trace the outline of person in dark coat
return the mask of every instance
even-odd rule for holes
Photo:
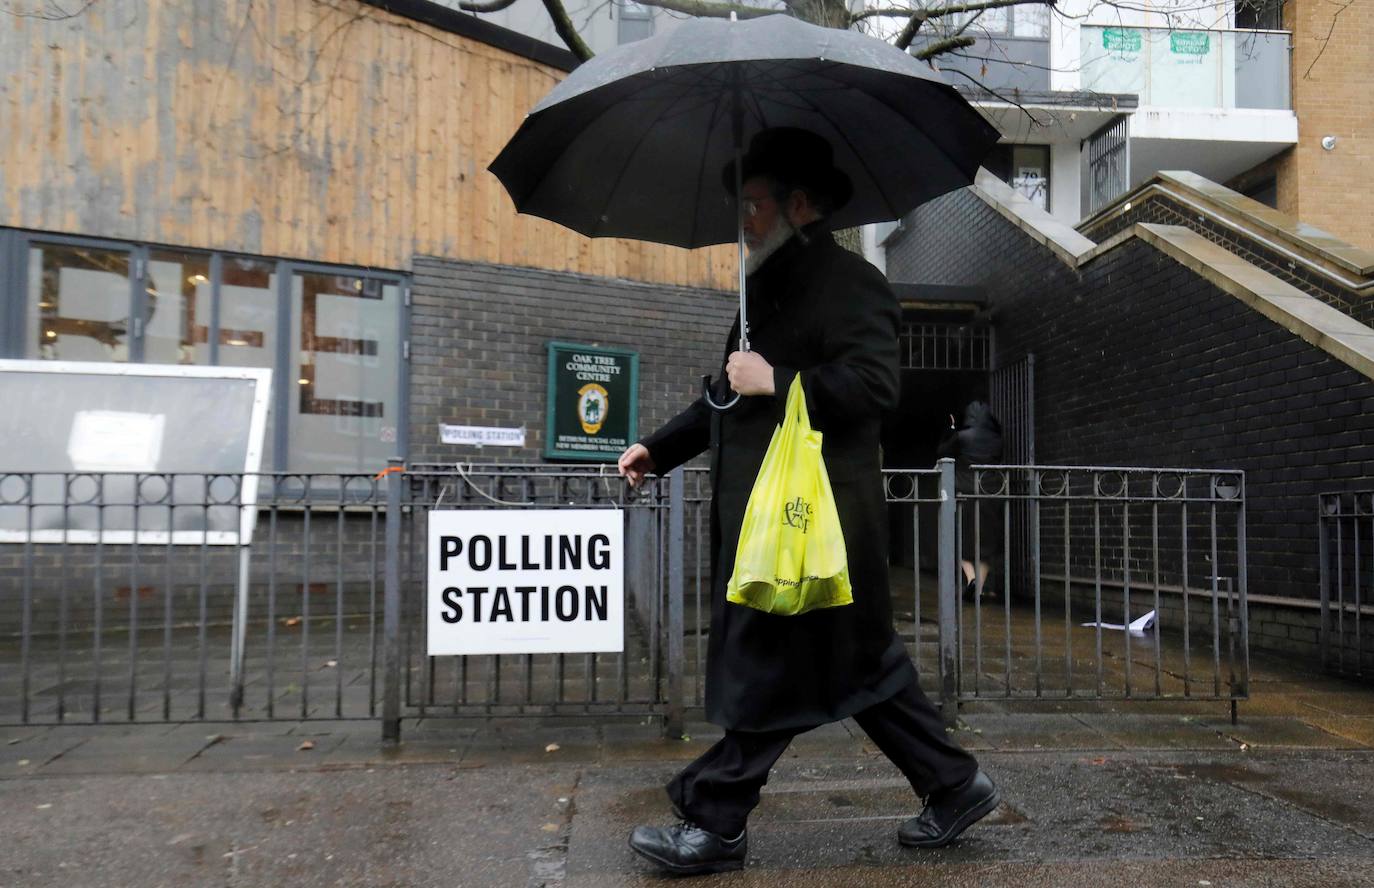
[[[956,427],[954,417],[950,416],[950,426],[937,448],[939,458],[953,458],[956,462],[956,489],[959,494],[974,494],[977,482],[972,466],[995,464],[1002,460],[1003,440],[1001,425],[986,401],[976,397],[966,405],[962,424]],[[990,568],[1001,553],[1003,516],[1000,510],[986,506],[979,508],[979,500],[966,500],[961,511],[962,568],[966,586],[965,593],[973,595],[982,594]]]
[[[709,449],[713,484],[711,617],[706,676],[706,716],[725,730],[725,737],[668,783],[668,795],[682,822],[666,829],[641,825],[630,836],[630,847],[671,872],[689,874],[739,868],[747,855],[746,821],[772,766],[797,733],[852,716],[927,801],[922,814],[899,827],[899,841],[917,847],[941,847],[996,807],[999,793],[971,756],[949,740],[937,711],[918,687],[916,671],[894,628],[888,584],[886,510],[879,441],[881,415],[898,403],[898,303],[879,270],[837,244],[825,226],[824,215],[847,202],[852,190],[848,177],[834,166],[830,144],[806,130],[778,128],[756,134],[741,163],[746,224],[750,352],[736,352],[739,318],[727,338],[723,375],[742,399],[730,412],[715,412],[701,398],[658,430],[627,449],[619,460],[620,472],[635,486],[651,471],[662,475]],[[772,434],[781,421],[790,384],[799,374],[813,426],[824,435],[822,449],[847,547],[853,604],[780,617],[725,601],[746,505]],[[733,164],[723,174],[733,192]]]

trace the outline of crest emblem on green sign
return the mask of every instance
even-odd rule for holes
[[[599,432],[606,418],[609,404],[609,394],[606,388],[598,384],[589,383],[578,390],[578,407],[577,414],[581,425],[585,434],[595,434]]]

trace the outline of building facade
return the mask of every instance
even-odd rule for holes
[[[986,168],[1057,218],[1074,225],[1161,170],[1189,170],[1224,183],[1298,144],[1298,117],[1294,112],[1289,53],[1294,34],[1284,30],[1276,17],[1255,17],[1233,3],[1204,4],[1169,2],[1131,9],[1083,0],[1069,0],[1053,8],[1026,6],[986,11],[968,24],[967,34],[977,37],[975,45],[937,58],[935,64],[960,82],[1005,138]],[[966,24],[953,18],[936,26],[943,31]]]
[[[584,238],[547,221],[520,215],[487,166],[531,107],[574,63],[569,53],[429,3],[423,21],[365,3],[329,4],[306,0],[275,4],[117,0],[63,21],[11,18],[0,38],[1,130],[11,135],[0,173],[0,356],[20,358],[269,367],[275,386],[264,468],[296,472],[376,472],[392,457],[537,459],[543,444],[542,404],[504,414],[514,365],[544,374],[543,343],[524,348],[528,329],[563,337],[582,328],[589,343],[638,350],[644,330],[674,330],[682,342],[715,337],[729,324],[730,302],[713,294],[734,282],[732,249],[688,251],[637,242]],[[528,430],[525,447],[481,452],[437,443],[444,423],[517,426]],[[645,362],[645,381],[687,399],[703,362],[694,355],[671,385],[659,363]],[[431,284],[476,277],[483,290]],[[660,420],[665,410],[646,403],[642,422]]]

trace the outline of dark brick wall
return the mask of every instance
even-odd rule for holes
[[[103,627],[125,627],[135,620],[146,629],[163,626],[169,613],[173,625],[197,624],[203,611],[209,625],[227,625],[232,618],[239,567],[238,547],[183,545],[79,545],[35,544],[27,551],[23,544],[0,545],[0,581],[19,603],[29,588],[29,626],[37,635],[56,633],[64,621],[70,630],[86,631],[99,619]],[[385,546],[385,514],[378,509],[375,522],[369,512],[340,513],[335,507],[312,511],[307,529],[306,512],[291,507],[276,513],[260,512],[250,554],[249,619],[258,624],[270,615],[280,622],[309,612],[312,617],[360,614],[380,606]],[[22,627],[23,605],[0,609],[0,636],[17,634]]]
[[[1298,264],[1245,234],[1213,220],[1202,217],[1180,204],[1161,195],[1153,195],[1134,204],[1130,210],[1100,221],[1082,232],[1099,243],[1139,222],[1175,225],[1190,228],[1215,243],[1304,292],[1333,306],[1367,325],[1374,324],[1374,301],[1334,282],[1327,277]]]
[[[557,340],[639,351],[639,436],[649,433],[697,397],[700,374],[716,371],[735,308],[734,294],[509,267],[417,258],[413,284],[410,443],[412,462],[540,462],[544,439],[548,341]],[[525,448],[440,445],[438,425],[525,426]]]
[[[1312,598],[1318,596],[1316,493],[1374,487],[1374,383],[1319,349],[1309,345],[1146,244],[1135,240],[1075,272],[967,190],[933,201],[908,218],[887,262],[893,280],[986,286],[992,300],[998,364],[1013,360],[1028,351],[1036,353],[1036,450],[1039,463],[1237,468],[1247,471],[1250,593]]]

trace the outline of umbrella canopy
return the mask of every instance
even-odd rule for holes
[[[509,191],[519,211],[555,221],[588,236],[622,237],[692,248],[730,242],[738,237],[737,209],[722,183],[722,170],[759,129],[789,126],[807,129],[825,138],[834,148],[836,165],[853,181],[854,197],[831,217],[832,228],[896,219],[925,201],[970,183],[978,166],[999,135],[936,71],[890,44],[855,32],[817,27],[781,14],[748,20],[690,19],[667,34],[611,49],[576,69],[538,104],[489,168]]]

